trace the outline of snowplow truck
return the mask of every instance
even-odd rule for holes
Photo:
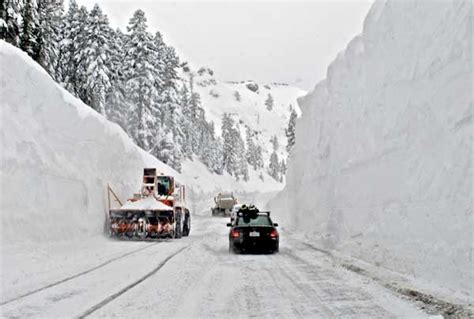
[[[237,199],[234,197],[233,193],[220,193],[215,197],[214,198],[215,205],[211,210],[212,216],[230,216],[233,206],[237,203]]]
[[[152,238],[179,238],[189,235],[191,228],[191,218],[190,213],[186,205],[186,197],[185,186],[180,184],[175,181],[174,177],[159,174],[156,168],[144,168],[143,180],[140,192],[135,194],[122,205],[113,191],[108,187],[109,204],[108,229],[108,233],[110,237],[118,237],[128,239],[135,238],[139,239]],[[110,206],[110,192],[120,204],[121,207],[112,209]]]

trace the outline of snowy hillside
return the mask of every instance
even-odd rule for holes
[[[442,287],[450,290],[449,298],[473,299],[473,285],[472,235],[474,227],[472,205],[472,107],[472,14],[470,1],[376,1],[366,18],[362,34],[351,41],[347,47],[328,68],[327,78],[316,86],[313,92],[300,100],[303,115],[297,122],[296,146],[290,160],[286,187],[271,205],[282,214],[292,211],[286,218],[296,227],[305,231],[320,245],[409,276],[429,287]]]
[[[9,287],[8,295],[25,289],[24,285],[39,285],[42,280],[53,278],[38,276],[32,281],[28,275],[57,267],[63,263],[80,267],[87,262],[84,252],[90,251],[90,258],[99,260],[121,252],[120,244],[109,241],[102,235],[107,205],[106,185],[109,184],[123,201],[139,189],[143,167],[156,167],[165,174],[171,174],[188,186],[188,199],[193,215],[207,212],[212,204],[212,198],[218,190],[275,191],[283,185],[270,178],[262,182],[251,170],[249,182],[239,181],[226,173],[219,175],[211,173],[208,168],[197,159],[183,162],[183,174],[178,173],[135,145],[128,135],[117,125],[109,121],[54,82],[44,70],[25,53],[5,42],[0,40],[0,59],[1,75],[0,95],[1,105],[1,134],[0,205],[2,256],[9,256],[2,264],[2,271],[10,275],[2,278],[2,287]],[[68,254],[76,250],[83,252],[75,257]],[[25,259],[41,261],[40,265],[25,261]],[[4,299],[2,288],[0,298]]]
[[[2,193],[0,205],[2,228],[2,245],[24,241],[37,242],[84,238],[101,234],[106,210],[106,184],[110,184],[123,200],[140,187],[140,177],[144,166],[155,166],[164,172],[179,175],[170,168],[136,146],[124,131],[72,96],[53,81],[46,72],[23,52],[0,40],[1,89],[0,94],[2,106],[1,123],[1,166],[0,177]],[[29,236],[18,236],[22,231]]]
[[[203,173],[212,177],[214,189],[220,189],[218,179],[227,180],[230,175],[238,182],[243,180],[249,183],[237,183],[246,189],[267,188],[274,190],[281,189],[286,171],[286,127],[290,127],[290,141],[294,141],[294,124],[297,110],[290,112],[290,105],[305,92],[282,85],[257,86],[254,82],[243,85],[226,85],[216,80],[210,70],[205,68],[192,72],[187,64],[180,59],[175,48],[165,42],[160,32],[150,33],[146,13],[140,9],[133,12],[125,32],[111,28],[106,14],[96,3],[90,11],[72,0],[65,13],[61,3],[43,3],[25,6],[21,3],[6,3],[9,15],[0,21],[3,39],[24,51],[45,69],[52,78],[69,92],[109,120],[119,125],[138,146],[177,171],[182,173],[182,167],[204,164],[208,171]],[[20,22],[25,25],[21,27],[32,32],[20,32],[18,26]],[[193,170],[184,173],[195,174]]]
[[[286,161],[287,155],[286,149],[287,139],[285,133],[291,113],[290,108],[294,108],[299,116],[300,112],[296,99],[307,93],[299,88],[282,83],[261,84],[252,81],[234,82],[223,82],[218,80],[210,68],[201,68],[195,76],[195,89],[200,94],[202,105],[206,112],[207,121],[214,121],[217,135],[221,134],[222,119],[225,112],[231,115],[239,122],[242,136],[246,134],[245,126],[250,127],[255,133],[259,143],[264,151],[264,162],[268,164],[272,146],[270,140],[276,134],[279,143],[278,156]],[[273,100],[272,109],[268,110],[266,104],[269,94]]]
[[[24,239],[29,241],[44,240],[49,241],[59,237],[73,237],[77,239],[88,236],[101,234],[106,208],[106,186],[108,182],[123,200],[138,189],[143,166],[158,167],[162,172],[174,174],[189,186],[190,194],[205,194],[212,200],[211,194],[221,190],[272,191],[280,189],[281,184],[268,177],[263,181],[250,169],[250,182],[238,181],[226,173],[222,175],[213,174],[198,160],[184,162],[182,175],[167,166],[136,146],[121,128],[110,122],[55,83],[40,66],[35,63],[23,52],[1,40],[0,53],[2,72],[1,98],[2,102],[2,137],[0,147],[2,151],[1,184],[2,192],[0,209],[2,221],[2,242],[7,243],[14,242],[21,228],[32,235]]]

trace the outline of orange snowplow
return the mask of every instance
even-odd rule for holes
[[[135,194],[123,205],[109,185],[108,188],[108,200],[109,204],[107,226],[108,234],[110,237],[131,238],[161,238],[165,237],[174,238],[179,238],[189,235],[191,227],[191,218],[190,213],[186,205],[186,199],[185,186],[180,184],[175,181],[174,177],[161,174],[158,173],[156,168],[144,168],[142,187],[140,192]],[[120,205],[120,208],[111,208],[111,194]]]

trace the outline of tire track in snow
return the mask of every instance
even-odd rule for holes
[[[278,270],[278,274],[280,277],[280,279],[285,278],[288,283],[287,287],[293,286],[293,289],[288,289],[294,293],[292,294],[299,293],[299,297],[295,297],[294,300],[306,299],[307,301],[311,300],[317,304],[320,314],[324,316],[324,318],[335,318],[337,317],[334,312],[321,301],[317,296],[314,289],[310,285],[306,286],[303,286],[296,281],[297,276],[303,275],[302,278],[307,278],[304,277],[305,273],[303,273],[297,268],[292,268],[295,262],[300,260],[296,259],[292,259],[296,256],[286,251],[284,251],[279,254],[285,258],[281,259],[274,258],[275,262],[274,264]]]
[[[422,311],[429,315],[440,315],[446,318],[474,318],[474,308],[472,304],[458,304],[441,299],[429,294],[417,290],[410,285],[404,284],[395,280],[389,280],[358,266],[333,255],[330,251],[326,250],[300,240],[295,241],[314,251],[325,255],[332,260],[333,264],[358,275],[370,279],[375,283],[398,295],[404,299],[414,303]],[[303,259],[295,255],[292,256],[301,260],[306,263]]]
[[[111,263],[119,260],[136,253],[149,248],[159,243],[157,242],[152,244],[129,252],[106,261],[98,265],[76,274],[62,279],[47,285],[28,292],[0,303],[0,306],[2,306],[24,298],[56,286],[69,281],[90,273],[107,265]]]
[[[190,244],[180,249],[172,254],[166,258],[156,267],[151,271],[146,274],[136,281],[128,285],[117,292],[111,295],[97,304],[87,310],[77,317],[81,319],[87,317],[99,309],[103,307],[115,299],[122,295],[128,291],[146,280],[155,274],[163,267],[173,258],[182,252],[190,246]]]

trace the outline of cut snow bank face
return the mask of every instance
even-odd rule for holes
[[[297,228],[310,234],[321,245],[407,275],[419,281],[450,289],[469,300],[473,295],[473,272],[472,137],[473,128],[472,119],[473,104],[472,91],[473,72],[472,53],[472,14],[470,1],[377,1],[366,18],[362,35],[356,37],[328,68],[327,78],[316,86],[313,92],[300,100],[303,115],[297,122],[296,145],[290,160],[286,187],[270,205]]]
[[[136,146],[118,126],[108,121],[56,84],[43,69],[20,50],[0,40],[1,83],[0,88],[1,110],[1,159],[0,180],[1,184],[0,205],[2,246],[24,242],[37,243],[70,240],[78,240],[102,234],[107,202],[106,184],[110,185],[123,201],[139,188],[144,167],[156,167],[164,174],[180,175]]]

